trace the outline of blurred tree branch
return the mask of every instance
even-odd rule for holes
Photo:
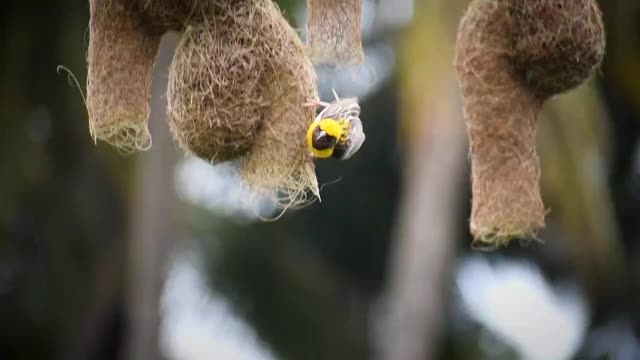
[[[399,214],[387,294],[386,312],[382,325],[379,358],[386,360],[407,360],[437,358],[445,288],[457,237],[455,223],[464,175],[465,135],[454,72],[451,63],[453,56],[453,37],[449,29],[454,27],[447,23],[449,4],[431,1],[417,7],[414,22],[406,34],[400,52],[401,110],[403,133],[407,153],[406,178],[402,209]]]
[[[540,152],[542,160],[542,187],[547,205],[551,211],[549,217],[561,224],[565,234],[559,238],[565,240],[566,248],[591,295],[605,296],[620,284],[624,263],[620,242],[619,226],[616,219],[607,177],[607,155],[610,145],[607,141],[610,135],[607,119],[603,104],[592,82],[550,102],[544,112],[545,119],[541,122],[540,137]]]
[[[176,222],[172,212],[177,208],[177,200],[173,186],[173,172],[177,154],[170,135],[166,118],[166,73],[178,40],[172,33],[163,38],[155,70],[152,93],[150,128],[153,138],[153,145],[149,151],[140,155],[137,178],[137,198],[134,204],[135,211],[132,226],[129,254],[129,297],[128,318],[130,322],[128,352],[128,359],[153,360],[162,358],[159,349],[160,299],[166,272],[168,268],[169,253],[176,236]]]

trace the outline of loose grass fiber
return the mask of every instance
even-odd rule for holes
[[[147,149],[151,144],[151,138],[147,126],[150,109],[149,105],[152,70],[158,50],[161,34],[149,31],[138,16],[132,9],[126,0],[91,0],[90,40],[88,52],[88,71],[86,104],[89,116],[90,133],[93,139],[108,142],[124,154]]]
[[[459,27],[455,64],[464,99],[464,109],[471,149],[473,202],[470,225],[476,247],[492,247],[505,245],[515,238],[532,238],[545,225],[545,211],[539,189],[540,168],[535,146],[536,128],[541,107],[548,98],[578,86],[592,74],[602,61],[605,44],[601,14],[594,0],[475,0],[470,6]]]
[[[308,55],[314,63],[321,63],[339,65],[360,64],[364,62],[364,53],[361,42],[361,0],[308,0],[309,17],[307,22],[308,42]]]

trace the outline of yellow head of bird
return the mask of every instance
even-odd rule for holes
[[[345,136],[344,130],[339,121],[331,118],[325,118],[313,122],[308,129],[307,138],[307,144],[314,155],[319,158],[328,158],[334,155],[334,151],[335,147]]]
[[[356,98],[352,98],[340,99],[334,91],[335,101],[331,103],[326,103],[315,100],[308,103],[311,105],[320,105],[324,107],[310,126],[307,135],[307,143],[310,150],[313,155],[318,158],[327,158],[331,157],[342,160],[348,159],[358,151],[366,138],[363,131],[362,124],[359,117],[360,109]]]

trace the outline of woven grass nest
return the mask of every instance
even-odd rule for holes
[[[308,54],[313,62],[335,65],[345,65],[360,64],[364,62],[364,53],[361,42],[361,11],[362,7],[361,0],[308,0],[309,15],[307,23],[308,39],[307,37]]]
[[[475,0],[471,4],[459,27],[455,64],[464,99],[464,110],[472,155],[472,211],[470,225],[476,247],[493,247],[507,244],[512,239],[532,238],[545,225],[545,211],[539,189],[540,168],[536,147],[536,129],[541,108],[544,102],[551,97],[574,88],[589,78],[602,62],[605,48],[605,36],[600,10],[594,0]]]
[[[88,56],[87,106],[92,137],[109,143],[125,153],[143,150],[150,145],[150,137],[147,129],[151,76],[161,37],[166,31],[180,31],[182,36],[170,68],[168,91],[168,114],[171,131],[176,142],[184,151],[214,163],[236,161],[240,173],[253,194],[259,196],[268,195],[284,207],[301,204],[319,195],[314,166],[305,142],[306,129],[315,115],[315,108],[306,105],[310,99],[317,99],[315,72],[301,41],[272,0],[90,0],[91,10],[90,30],[91,34]]]

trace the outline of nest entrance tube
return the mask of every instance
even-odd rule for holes
[[[464,109],[471,150],[472,198],[472,211],[470,225],[476,247],[492,247],[505,245],[513,238],[532,238],[545,224],[545,211],[539,191],[540,166],[536,148],[536,129],[541,107],[548,98],[576,87],[588,78],[600,64],[604,55],[604,30],[600,12],[594,0],[475,0],[470,6],[459,27],[455,64],[464,100]]]
[[[149,101],[152,72],[160,42],[161,34],[149,31],[142,22],[140,17],[125,0],[90,0],[91,17],[90,24],[91,35],[88,52],[87,105],[91,134],[94,140],[106,141],[125,154],[146,149],[152,144],[147,125],[150,111]]]
[[[309,17],[307,22],[308,38],[308,55],[313,63],[320,63],[338,65],[360,64],[364,62],[364,52],[362,48],[360,32],[362,0],[308,0]]]

